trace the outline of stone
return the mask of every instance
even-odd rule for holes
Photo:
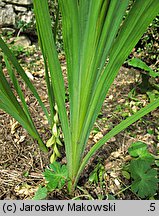
[[[31,45],[31,42],[28,37],[24,36],[19,36],[21,37],[17,37],[14,41],[14,45],[16,46],[20,46],[27,47]]]
[[[14,6],[15,11],[20,12],[26,12],[27,10],[27,8],[26,7],[18,6]]]
[[[0,3],[0,7],[4,7],[5,5],[5,4],[2,0]]]
[[[2,0],[5,2],[13,4],[22,5],[30,5],[34,2],[31,0]]]
[[[27,12],[26,14],[22,14],[20,17],[20,19],[26,23],[28,23],[32,22],[33,18],[33,12],[31,11]]]
[[[15,25],[15,20],[16,14],[14,13],[13,6],[11,5],[6,5],[6,7],[2,8],[1,7],[0,14],[0,26],[10,26]]]

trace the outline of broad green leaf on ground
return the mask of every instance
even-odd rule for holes
[[[157,176],[157,172],[156,170],[151,168],[151,164],[150,163],[146,161],[141,159],[137,159],[137,160],[132,161],[130,165],[130,169],[131,175],[134,180],[131,187],[132,191],[142,198],[149,197],[155,194],[156,191],[158,187],[158,180],[156,176]]]
[[[62,165],[58,162],[53,162],[55,163],[50,164],[50,168],[56,173],[59,173],[60,175],[60,173],[65,177],[67,178],[67,173],[68,175],[67,171],[67,167],[64,165],[60,166]]]
[[[47,185],[48,190],[51,191],[57,188],[61,189],[65,184],[68,178],[68,174],[66,165],[62,165],[61,167],[60,163],[59,163],[55,161],[54,163],[50,165],[50,169],[46,169],[44,173],[43,174],[47,182],[48,182]]]
[[[158,73],[154,71],[144,62],[140,59],[136,58],[134,58],[129,60],[128,59],[128,64],[131,66],[136,67],[143,70],[148,72],[151,77],[155,77],[154,78],[159,76],[159,73]]]
[[[131,144],[131,145],[128,149],[129,154],[133,157],[138,157],[142,155],[143,155],[143,153],[147,152],[147,145],[144,143],[140,141],[138,141],[136,142]]]
[[[35,192],[35,197],[34,195],[33,200],[41,200],[46,198],[47,196],[47,192],[48,192],[46,187],[39,186],[39,187],[36,193]]]
[[[136,142],[131,144],[131,145],[128,149],[129,154],[133,157],[139,157],[153,163],[154,162],[154,158],[153,155],[151,155],[148,151],[147,146],[148,145],[140,141],[138,141]]]

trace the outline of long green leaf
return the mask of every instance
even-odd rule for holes
[[[11,80],[18,95],[22,103],[23,108],[25,113],[30,121],[30,123],[34,124],[33,123],[33,122],[30,116],[30,115],[27,105],[25,101],[25,98],[19,84],[15,75],[9,62],[6,56],[4,56],[4,59],[6,66],[8,72]]]
[[[53,125],[53,121],[55,113],[54,107],[55,105],[55,100],[54,96],[53,89],[50,79],[48,68],[47,60],[46,55],[44,50],[43,45],[41,41],[41,37],[38,24],[38,20],[36,23],[38,36],[39,42],[41,49],[44,61],[45,71],[45,79],[47,87],[48,95],[49,102],[50,106],[50,123],[51,129]]]
[[[91,129],[98,114],[101,108],[103,102],[108,91],[118,72],[122,64],[133,48],[144,32],[145,32],[146,28],[156,15],[157,15],[159,6],[159,0],[145,0],[144,2],[141,0],[139,0],[134,3],[130,12],[126,18],[125,21],[121,27],[120,31],[111,49],[111,52],[109,56],[109,61],[100,78],[96,87],[92,93],[91,97],[91,101],[89,105],[87,110],[89,110],[88,115],[84,122],[82,132],[83,130],[83,137],[80,142],[85,143],[88,138],[90,130]],[[143,8],[139,10],[138,8]]]
[[[28,87],[31,91],[38,101],[44,112],[49,122],[51,120],[49,120],[50,118],[48,112],[41,99],[35,88],[31,82],[23,69],[18,62],[15,56],[10,50],[1,37],[0,38],[0,48],[1,48],[3,52],[7,57],[13,65],[17,71],[19,75],[20,75],[27,85]]]
[[[145,107],[138,111],[136,113],[124,120],[120,123],[117,125],[101,139],[93,146],[84,158],[78,171],[78,173],[76,177],[75,184],[75,186],[79,178],[81,173],[91,157],[97,152],[97,150],[103,146],[108,140],[116,135],[128,127],[135,122],[141,118],[145,115],[152,111],[158,107],[159,107],[159,98],[153,102],[149,104]]]
[[[29,117],[29,120],[28,117],[21,106],[17,100],[10,87],[4,75],[1,66],[0,68],[0,81],[1,79],[0,86],[0,109],[2,109],[9,114],[19,122],[28,132],[33,138],[37,140],[41,149],[46,152],[47,150],[46,146],[45,146],[40,137],[37,131],[32,122]]]
[[[63,35],[66,54],[68,75],[70,103],[70,116],[71,137],[72,147],[73,161],[75,165],[72,173],[75,177],[81,162],[84,151],[91,129],[100,110],[105,97],[122,64],[144,32],[149,23],[153,20],[158,11],[159,2],[151,0],[138,0],[133,3],[132,8],[125,20],[122,20],[129,2],[128,0],[124,1],[120,0],[108,1],[101,0],[97,1],[78,0],[59,0],[61,10],[63,19]]]
[[[33,1],[36,20],[38,23],[38,25],[41,42],[43,44],[43,48],[48,62],[49,72],[50,70],[51,81],[56,102],[58,107],[59,113],[60,118],[64,136],[66,151],[67,157],[68,155],[68,166],[72,168],[71,160],[72,156],[70,137],[69,122],[68,120],[67,113],[65,105],[65,89],[64,82],[61,69],[59,60],[58,59],[58,54],[57,54],[53,36],[50,17],[49,12],[48,4],[47,0],[41,0],[43,1],[35,0]]]
[[[96,38],[90,37],[95,34],[90,29],[88,32],[89,36],[85,46],[86,46],[84,50],[88,50],[89,45],[88,40],[94,42],[94,49],[92,49],[93,45],[91,43],[89,53],[86,52],[84,55],[84,61],[82,64],[82,68],[85,73],[86,74],[82,74],[83,78],[82,82],[81,95],[81,105],[80,103],[81,111],[81,116],[80,114],[81,123],[79,127],[81,126],[80,130],[79,137],[84,137],[84,133],[89,134],[91,127],[89,127],[87,131],[84,121],[87,121],[87,117],[89,116],[90,112],[88,112],[89,108],[89,104],[91,103],[91,96],[96,89],[98,79],[103,72],[103,68],[107,58],[110,50],[114,42],[114,38],[115,38],[121,23],[124,14],[128,4],[128,1],[124,1],[124,3],[120,1],[109,1],[109,5],[107,1],[103,1],[97,16],[95,23],[93,23],[90,16],[90,26],[94,26],[96,27],[94,31],[100,32],[96,33]],[[86,143],[87,137],[84,142],[81,138],[81,145],[79,145],[78,152],[83,152],[82,148],[83,149]],[[105,90],[104,87],[101,92]],[[80,154],[79,159],[82,158]],[[92,11],[92,17],[94,14]],[[88,62],[90,58],[91,62]],[[93,115],[95,113],[90,113]],[[96,5],[94,1],[95,7]],[[92,122],[94,121],[92,118]],[[98,105],[95,106],[98,107]]]
[[[71,140],[70,140],[72,147],[72,164],[75,164],[77,152],[78,136],[78,131],[80,119],[79,113],[80,111],[80,97],[81,75],[81,64],[80,62],[81,52],[79,48],[82,42],[80,28],[80,19],[79,21],[80,16],[78,1],[70,0],[59,0],[60,8],[62,13],[63,33],[64,45],[66,54],[67,66],[68,81],[69,89],[70,114],[70,124]],[[76,173],[71,174],[71,169],[69,172],[70,176],[75,174]],[[76,169],[73,169],[73,173],[74,171]],[[71,18],[74,17],[73,19]]]

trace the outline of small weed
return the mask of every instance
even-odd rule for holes
[[[147,144],[139,141],[138,142],[132,143],[128,150],[129,153],[132,158],[132,159],[129,164],[125,167],[122,173],[125,178],[129,180],[132,180],[131,187],[131,191],[141,198],[149,198],[155,195],[156,192],[158,188],[158,180],[157,176],[158,172],[157,167],[158,162],[158,158],[154,155],[150,154],[147,148]]]
[[[105,169],[103,165],[99,162],[96,166],[94,170],[91,173],[89,177],[89,180],[90,184],[94,184],[98,189],[99,187],[98,191],[98,194],[97,195],[99,200],[103,200],[105,197],[105,191],[104,193],[105,189]]]
[[[68,171],[66,165],[60,165],[60,163],[55,161],[54,163],[50,164],[50,167],[44,171],[43,175],[46,181],[46,185],[43,187],[40,185],[34,197],[32,198],[35,200],[43,199],[47,197],[48,193],[53,191],[54,190],[58,188],[58,189],[62,189],[68,180]]]
[[[136,68],[140,69],[141,78],[141,82],[137,84],[137,88],[136,89],[132,89],[129,94],[129,97],[135,99],[136,90],[139,89],[140,92],[144,94],[145,92],[148,97],[150,101],[151,102],[152,102],[157,98],[159,97],[159,86],[156,80],[159,76],[159,72],[157,72],[155,71],[144,62],[140,59],[138,58],[134,58],[127,61],[128,65]]]

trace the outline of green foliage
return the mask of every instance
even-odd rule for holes
[[[159,35],[158,29],[159,27],[159,13],[148,27],[146,32],[143,35],[137,44],[135,48],[136,48],[136,54],[134,54],[135,56],[140,58],[145,62],[152,67],[154,71],[159,72],[158,53],[159,39],[158,41]]]
[[[67,66],[68,89],[69,95],[69,108],[66,108],[65,99],[66,91],[63,74],[56,48],[56,38],[52,31],[52,21],[50,17],[48,4],[48,0],[33,0],[38,36],[40,45],[44,59],[46,84],[48,91],[50,110],[48,111],[42,102],[40,96],[11,51],[0,37],[0,47],[7,57],[9,63],[6,62],[6,67],[10,68],[14,67],[27,85],[39,103],[47,118],[51,129],[54,125],[54,119],[55,113],[54,106],[56,101],[58,109],[59,117],[64,137],[64,142],[66,153],[68,177],[68,189],[71,193],[75,188],[81,174],[92,155],[111,138],[139,119],[159,106],[159,99],[157,99],[124,120],[117,125],[95,144],[91,148],[89,152],[84,156],[84,154],[89,136],[100,111],[105,98],[121,66],[149,25],[158,13],[159,4],[159,0],[137,0],[133,2],[131,8],[123,21],[126,12],[129,4],[129,0],[111,0],[107,1],[103,0],[94,0],[90,1],[86,0],[58,0],[58,7],[60,9],[62,17],[63,40]],[[22,92],[13,74],[13,78],[14,86],[22,103],[18,102],[7,81],[2,70],[0,72],[0,108],[12,115],[28,131],[31,136],[39,142],[41,149],[45,150],[47,149],[36,129],[27,107]],[[46,171],[46,176],[49,180],[49,188],[61,187],[64,183],[63,172],[65,173],[66,169],[56,164],[50,168],[54,171]],[[50,142],[48,145],[54,144],[54,142]],[[54,25],[57,26],[57,21]],[[52,184],[51,179],[54,179]]]
[[[122,174],[124,177],[125,178],[129,180],[131,176],[130,177],[130,173],[125,170],[124,171],[123,169]]]
[[[93,171],[91,173],[89,177],[89,182],[91,186],[90,187],[93,185],[91,184],[96,185],[94,186],[100,188],[100,192],[97,195],[98,199],[100,200],[104,199],[105,195],[104,189],[105,187],[105,177],[104,179],[105,173],[105,169],[103,165],[101,163],[100,161],[95,167]]]
[[[127,61],[128,65],[132,66],[133,67],[138,68],[142,71],[140,71],[141,75],[141,79],[142,79],[141,83],[136,86],[140,89],[141,93],[146,93],[149,98],[150,102],[152,102],[157,98],[159,97],[159,87],[158,82],[156,85],[156,81],[155,78],[157,78],[158,80],[159,74],[159,73],[153,70],[144,62],[140,59],[136,58],[134,58]],[[134,91],[133,93],[135,93]]]
[[[107,199],[110,200],[116,200],[116,198],[112,195],[108,194]]]
[[[20,45],[16,46],[12,45],[11,48],[12,51],[17,58],[19,58],[20,55],[25,53],[25,50],[23,46],[18,46]]]
[[[38,190],[36,192],[34,198],[33,196],[33,200],[41,200],[46,198],[48,193],[47,188],[45,187],[39,186]]]
[[[62,165],[61,167],[60,163],[55,161],[54,163],[50,164],[50,165],[49,169],[45,169],[45,172],[44,170],[43,175],[46,181],[46,185],[42,187],[43,186],[39,186],[39,187],[33,198],[34,200],[38,200],[46,198],[49,192],[51,192],[56,189],[62,189],[68,180],[68,171],[66,165]]]
[[[18,19],[16,21],[15,26],[18,32],[17,35],[20,35],[21,32],[25,32],[29,30],[30,29],[35,29],[35,20],[32,18],[30,22],[22,21],[24,20]]]
[[[142,157],[143,153],[144,155],[146,151],[147,154],[147,145],[144,143],[140,141],[137,142],[133,143],[132,143],[128,150],[129,154],[133,157]]]
[[[158,168],[159,166],[159,160],[156,160],[155,163]]]
[[[14,46],[16,45],[12,44],[10,46],[11,51],[13,52],[17,59],[21,60],[22,58],[22,56],[26,55],[24,56],[28,57],[32,55],[32,51],[31,51],[27,48],[24,47],[20,45]]]
[[[131,186],[131,188],[133,192],[137,193],[138,196],[142,198],[149,197],[154,195],[158,188],[158,179],[156,178],[157,176],[157,171],[151,167],[151,163],[145,159],[145,160],[141,159],[135,160],[133,160],[130,165],[130,168],[131,176],[134,180]]]
[[[147,72],[148,72],[149,76],[154,77],[154,78],[159,76],[159,73],[154,71],[144,62],[140,59],[138,58],[133,58],[127,61],[128,65],[141,69]]]
[[[104,166],[100,163],[98,163],[95,168],[91,173],[89,177],[90,184],[91,183],[98,184],[99,182],[101,186],[103,181],[105,171],[104,168]]]
[[[131,178],[127,178],[130,172],[130,175],[133,180],[131,186],[131,190],[139,196],[139,197],[144,198],[153,196],[156,192],[158,188],[158,185],[157,170],[153,167],[156,162],[155,157],[151,154],[149,152],[146,144],[140,141],[134,143],[132,143],[128,150],[129,154],[134,158],[130,161],[130,163],[127,170],[123,170],[123,176],[128,179],[130,179]],[[125,172],[127,174],[124,176]]]
[[[54,163],[50,164],[50,169],[46,169],[44,173],[43,174],[45,178],[45,179],[47,182],[47,188],[50,192],[51,191],[57,188],[61,189],[65,184],[67,180],[68,182],[68,171],[66,165],[62,165],[61,167],[60,163],[55,161]]]

